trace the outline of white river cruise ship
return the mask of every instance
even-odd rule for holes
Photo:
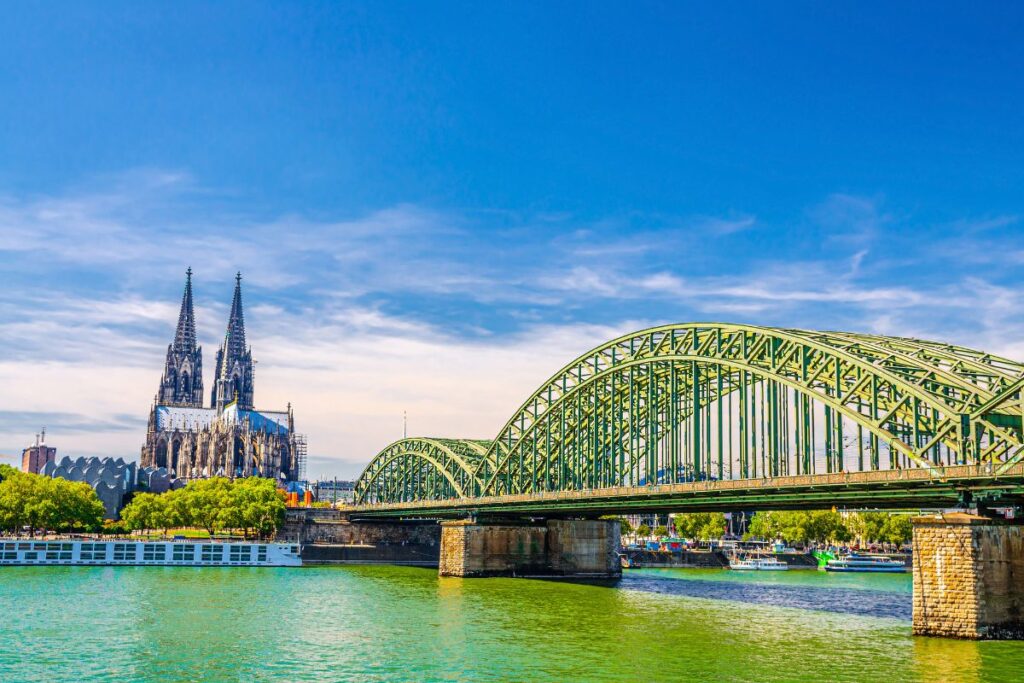
[[[0,565],[90,565],[94,566],[127,565],[200,566],[298,566],[302,565],[299,545],[278,543],[160,541],[88,540],[0,540]]]

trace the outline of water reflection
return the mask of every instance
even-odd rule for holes
[[[982,665],[981,648],[983,644],[975,641],[962,641],[934,638],[920,638],[913,638],[912,652],[914,667],[922,681],[941,681],[951,683],[979,683],[982,679]]]
[[[668,579],[663,576],[633,573],[625,574],[620,585],[623,589],[661,594],[718,600],[848,614],[862,616],[881,617],[910,620],[912,608],[911,595],[885,591],[868,591],[830,586],[822,587],[800,584],[791,585],[756,582],[705,580],[693,578],[676,578]]]

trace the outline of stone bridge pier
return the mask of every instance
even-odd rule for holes
[[[915,518],[913,536],[913,634],[971,639],[1024,639],[1024,526],[1004,520],[965,513],[948,513]]]
[[[473,577],[500,576],[542,576],[608,578],[619,578],[622,572],[618,552],[621,525],[615,520],[550,520],[534,524],[517,521],[442,521],[439,575],[444,576]]]

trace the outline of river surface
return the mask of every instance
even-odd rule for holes
[[[810,682],[869,681],[1001,682],[1024,681],[1024,643],[954,641],[911,637],[911,585],[909,575],[836,575],[813,571],[762,573],[673,569],[629,570],[621,582],[602,584],[536,580],[438,578],[436,570],[385,566],[293,568],[69,567],[9,567],[0,569],[0,681],[273,681],[806,681]]]

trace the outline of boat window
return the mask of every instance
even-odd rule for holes
[[[165,546],[161,544],[147,544],[144,546],[143,559],[145,561],[161,561],[166,559],[166,555]]]
[[[172,559],[175,561],[192,561],[194,558],[194,546],[183,544],[177,544],[173,546]]]

